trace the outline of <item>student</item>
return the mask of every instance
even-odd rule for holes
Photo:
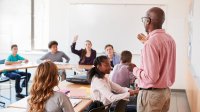
[[[112,77],[110,78],[111,80],[112,81],[118,84],[123,87],[128,87],[129,89],[131,83],[132,84],[134,82],[135,78],[131,71],[128,70],[129,66],[131,63],[132,57],[132,53],[129,51],[123,51],[121,54],[121,60],[120,64],[115,65],[113,71],[112,71],[110,76]]]
[[[53,88],[58,85],[58,70],[56,65],[50,61],[46,61],[46,62],[40,64],[37,69],[35,75],[34,80],[30,93],[30,98],[28,98],[28,105],[27,112],[74,112],[72,105],[68,97],[64,94],[59,92],[53,91]]]
[[[115,54],[114,49],[112,45],[110,44],[108,44],[105,46],[105,50],[106,54],[110,61],[112,67],[116,66],[115,65],[120,63],[120,57],[116,52]]]
[[[22,87],[21,89],[20,84],[21,76],[26,76],[26,77],[21,86],[24,87],[28,84],[29,78],[30,80],[31,74],[29,73],[23,72],[21,71],[16,70],[12,71],[6,71],[4,72],[5,76],[9,77],[11,79],[15,80],[15,87],[16,93],[16,97],[20,98],[24,98],[24,95],[21,94],[22,90]],[[28,63],[28,60],[24,58],[17,54],[18,50],[18,46],[15,44],[11,46],[11,48],[12,54],[8,56],[8,57],[5,62],[6,65],[9,65],[20,64],[24,62],[24,63]],[[25,80],[28,79],[27,81]]]
[[[59,62],[63,62],[63,57],[66,61],[67,64],[70,60],[70,59],[64,52],[60,51],[58,51],[58,42],[56,41],[50,41],[48,45],[48,46],[50,50],[51,51],[45,54],[45,55],[40,58],[40,60],[45,61]],[[66,75],[65,71],[61,70],[59,70],[59,72],[61,75],[61,80],[65,80],[66,79]]]
[[[105,74],[109,74],[111,69],[110,62],[107,56],[100,56],[95,59],[94,64],[95,68],[94,66],[88,73],[89,77],[89,79],[91,82],[91,94],[92,100],[96,101],[96,100],[101,102],[105,105],[112,103],[121,99],[127,99],[131,96],[136,95],[134,94],[138,93],[138,90],[132,90],[128,88],[124,87],[122,87],[119,85],[115,83],[110,81],[109,79],[105,77]]]
[[[91,41],[87,40],[85,42],[85,49],[77,50],[75,49],[76,43],[78,39],[78,36],[75,36],[74,39],[73,44],[72,42],[71,49],[72,53],[73,53],[79,56],[80,57],[79,64],[84,65],[92,65],[94,60],[96,57],[96,51],[92,49],[92,45]]]

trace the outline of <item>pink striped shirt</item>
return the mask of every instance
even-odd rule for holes
[[[141,52],[141,68],[135,67],[134,66],[133,73],[138,79],[138,86],[142,88],[166,88],[172,86],[175,80],[176,64],[176,46],[175,42],[171,36],[166,33],[164,29],[158,29],[149,33],[148,38],[149,39],[145,42],[144,47]]]

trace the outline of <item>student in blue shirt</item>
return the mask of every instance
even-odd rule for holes
[[[115,65],[120,63],[120,56],[116,53],[114,51],[113,45],[109,44],[108,43],[105,47],[106,56],[109,58],[111,66],[114,67]]]
[[[4,72],[5,76],[9,77],[11,79],[15,80],[15,87],[16,93],[16,97],[21,98],[22,98],[25,96],[21,94],[22,90],[22,87],[21,89],[20,84],[21,76],[27,76],[28,81],[26,81],[24,80],[21,86],[24,87],[26,86],[25,82],[28,82],[31,76],[31,74],[29,73],[24,72],[16,70],[12,71],[6,71]],[[28,60],[24,58],[17,54],[18,50],[18,48],[16,44],[12,45],[11,48],[12,54],[6,59],[5,64],[8,65],[21,64],[22,62],[27,63],[28,63]]]

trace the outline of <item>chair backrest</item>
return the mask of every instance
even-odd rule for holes
[[[93,109],[88,112],[109,112],[109,111],[111,104],[108,105],[104,106],[103,106],[96,108]]]
[[[5,59],[1,60],[0,59],[0,64],[4,64],[5,63]]]
[[[0,59],[0,64],[4,64],[5,63],[5,59],[1,60]],[[0,72],[0,77],[2,73],[3,72]]]
[[[9,78],[8,77],[4,77],[1,75],[2,73],[1,71],[0,74],[0,83],[4,82],[9,81]],[[0,64],[4,64],[5,63],[5,59],[1,60],[0,59]]]
[[[115,110],[114,108],[114,112],[126,112],[126,107],[128,103],[128,101],[123,100],[119,100],[116,105]]]

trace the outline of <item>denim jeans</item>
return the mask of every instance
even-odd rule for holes
[[[27,83],[27,85],[29,80],[31,76],[31,74],[29,73],[18,71],[13,71],[11,72],[7,72],[5,75],[10,78],[10,79],[15,80],[15,87],[16,93],[21,93],[22,89],[20,86],[21,75],[22,76],[26,76],[28,80],[28,81],[25,80],[27,79],[25,78],[22,84],[26,84],[24,83],[27,82]]]

